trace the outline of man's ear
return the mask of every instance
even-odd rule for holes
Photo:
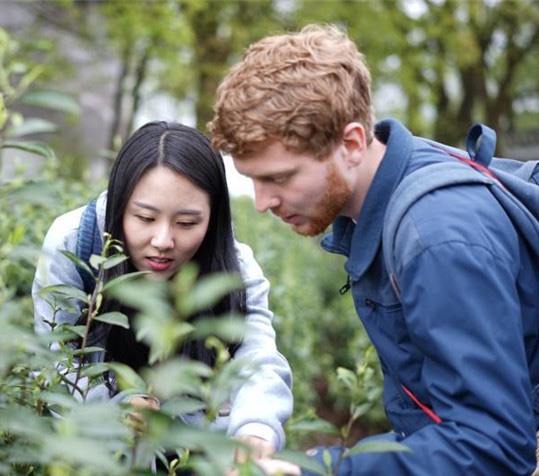
[[[345,126],[343,134],[343,142],[346,152],[347,160],[351,166],[358,166],[361,162],[367,149],[367,144],[365,130],[361,124],[357,122],[351,122]]]

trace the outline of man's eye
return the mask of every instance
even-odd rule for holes
[[[153,218],[145,216],[139,215],[135,215],[138,219],[144,223],[151,223],[153,220]]]
[[[272,179],[273,183],[279,185],[286,183],[289,177],[288,175],[284,175],[286,176],[281,176],[275,177]]]

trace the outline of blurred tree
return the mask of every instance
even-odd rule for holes
[[[207,122],[211,119],[216,88],[232,59],[237,57],[249,43],[277,28],[279,24],[279,10],[275,9],[274,0],[259,0],[252,2],[237,0],[153,0],[142,2],[68,0],[61,2],[37,2],[28,6],[45,22],[80,34],[83,38],[90,38],[94,48],[106,51],[111,47],[120,64],[119,69],[115,76],[115,91],[113,103],[113,119],[110,128],[108,148],[114,151],[133,130],[135,117],[139,111],[143,88],[148,92],[164,92],[174,99],[189,99],[193,102],[197,126],[203,131]],[[98,27],[96,18],[102,20]]]
[[[381,115],[393,115],[402,120],[416,133],[454,144],[461,140],[470,124],[477,121],[486,122],[501,133],[532,125],[539,115],[537,104],[539,85],[534,71],[539,43],[539,2],[535,0],[494,0],[486,2],[464,2],[457,0],[362,0],[280,0],[170,0],[137,2],[66,0],[62,2],[29,2],[29,6],[57,27],[78,31],[99,49],[107,50],[111,45],[121,65],[116,76],[116,91],[109,145],[123,141],[133,128],[134,118],[139,110],[143,90],[149,93],[162,92],[174,98],[192,102],[197,126],[202,129],[211,117],[216,88],[227,69],[253,41],[268,34],[301,27],[309,23],[337,23],[344,27],[366,56],[373,75],[377,109]],[[56,14],[59,9],[65,14]]]
[[[412,89],[425,88],[426,93],[424,99],[433,106],[435,114],[433,135],[438,140],[450,143],[458,143],[472,122],[484,121],[500,133],[514,129],[515,104],[520,95],[516,82],[518,70],[526,67],[526,63],[533,60],[539,46],[539,32],[537,25],[539,18],[539,3],[532,0],[501,0],[493,2],[462,2],[455,0],[436,2],[429,0],[424,2],[425,10],[414,22],[401,22],[397,26],[409,43],[408,47],[401,51],[403,68],[413,68],[416,72],[413,82],[404,85],[407,93]],[[403,9],[404,2],[393,4],[393,8]],[[500,141],[498,153],[502,153]]]
[[[190,25],[192,38],[191,46],[192,50],[190,66],[193,72],[193,81],[191,85],[191,93],[195,98],[196,126],[203,131],[213,114],[213,104],[216,90],[220,81],[226,72],[232,60],[236,59],[251,42],[278,28],[279,24],[279,13],[276,9],[273,0],[244,1],[240,0],[187,0],[178,3],[178,8],[185,17],[186,23]],[[169,91],[181,97],[186,91],[169,82]]]
[[[405,99],[404,111],[395,111],[415,133],[432,136],[437,140],[454,144],[462,140],[468,127],[474,122],[483,121],[501,133],[514,130],[520,124],[517,119],[522,114],[538,119],[539,82],[533,68],[537,63],[539,44],[539,3],[535,0],[496,0],[485,2],[450,0],[418,0],[414,2],[403,0],[362,1],[343,0],[338,2],[302,0],[298,2],[295,12],[299,24],[324,21],[343,25],[367,57],[375,82],[375,91],[380,92],[386,84],[396,85]],[[396,97],[383,97],[379,94],[379,109],[390,111]]]
[[[134,131],[134,119],[139,110],[141,98],[141,90],[145,82],[151,81],[154,74],[153,67],[158,71],[162,62],[175,61],[181,64],[181,46],[190,43],[189,26],[178,12],[174,1],[124,2],[99,2],[96,7],[105,20],[107,38],[113,45],[120,61],[120,70],[116,78],[113,121],[109,136],[109,149],[113,150]]]

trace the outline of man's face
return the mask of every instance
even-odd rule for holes
[[[279,142],[275,142],[266,148],[246,158],[235,158],[234,163],[238,171],[253,180],[255,193],[255,207],[260,213],[269,210],[285,222],[291,225],[294,231],[301,235],[312,236],[322,233],[343,210],[351,197],[351,188],[342,171],[342,167],[338,158],[338,151],[334,151],[327,159],[320,160],[309,154],[290,152]]]

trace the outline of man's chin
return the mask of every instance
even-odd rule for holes
[[[292,228],[294,232],[302,236],[309,237],[313,237],[322,234],[328,228],[331,223],[328,224],[307,222],[300,225],[293,225]]]

